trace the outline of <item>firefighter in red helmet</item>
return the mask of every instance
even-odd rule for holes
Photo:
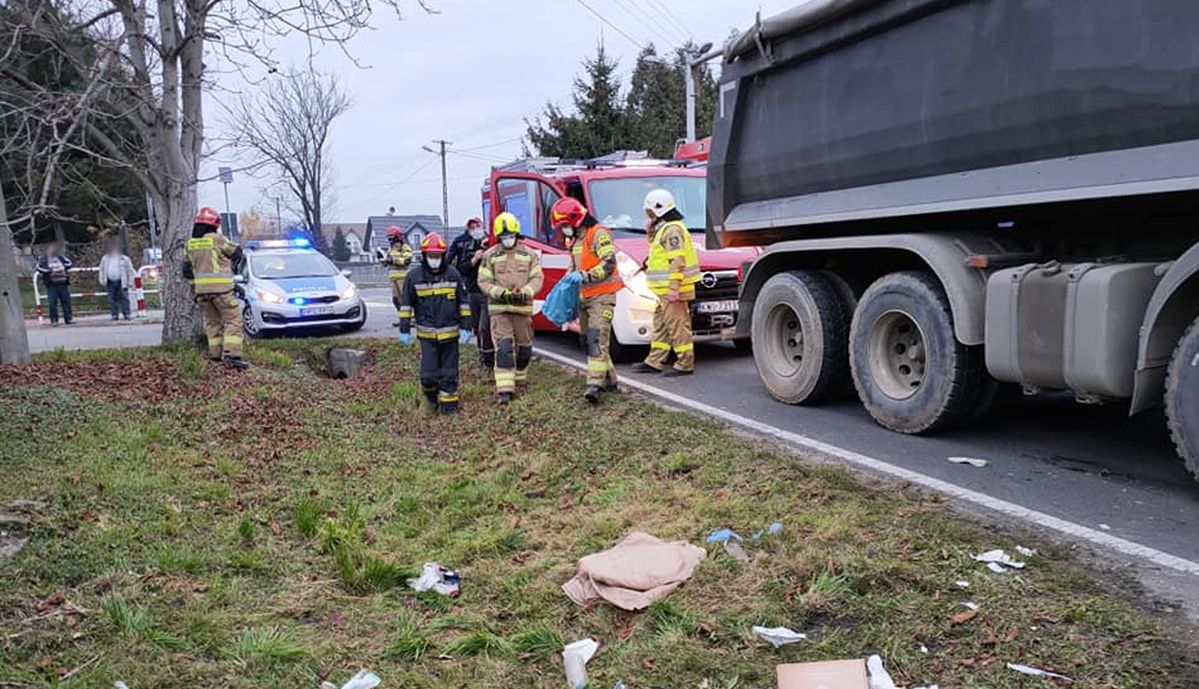
[[[414,342],[412,324],[415,320],[415,337],[421,344],[420,379],[422,390],[430,406],[444,413],[452,413],[458,410],[459,360],[459,346],[471,337],[469,295],[457,270],[446,261],[447,246],[438,233],[429,233],[421,243],[421,262],[410,271],[404,286],[400,310],[400,342],[406,346]]]
[[[209,358],[237,368],[248,367],[242,358],[243,333],[240,302],[234,294],[234,266],[242,261],[242,249],[219,233],[220,215],[209,206],[200,209],[194,221],[192,234],[186,244],[186,259],[183,266],[184,277],[192,281],[195,300],[202,308]]]
[[[386,231],[386,235],[389,245],[387,252],[381,257],[380,262],[390,267],[388,278],[391,287],[393,306],[399,311],[405,281],[414,253],[412,247],[408,244],[403,230],[396,226],[389,226]]]

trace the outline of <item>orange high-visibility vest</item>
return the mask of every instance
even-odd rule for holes
[[[601,225],[597,224],[589,228],[583,238],[571,248],[576,268],[586,274],[612,258],[616,250],[611,240],[611,232]],[[617,292],[624,286],[618,271],[614,270],[612,274],[602,281],[581,283],[580,296],[585,299]],[[600,230],[606,231],[608,241],[598,248],[596,240]]]

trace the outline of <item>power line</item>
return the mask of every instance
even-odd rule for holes
[[[590,6],[585,0],[575,0],[581,5],[605,24],[627,39],[639,49],[644,49],[645,46],[614,24],[603,15]]]
[[[665,18],[681,29],[684,35],[689,39],[694,39],[694,34],[678,17],[663,0],[646,0],[650,7],[659,10]]]
[[[675,40],[664,34],[657,26],[658,22],[648,15],[644,13],[643,9],[636,13],[622,0],[614,0],[615,3],[637,23],[649,28],[650,32],[655,35],[664,42],[664,47],[670,50],[674,49]],[[633,7],[637,7],[634,2]]]
[[[386,194],[397,187],[406,183],[436,159],[434,158],[428,158],[418,166],[409,174],[397,182],[390,184],[384,189],[366,201],[365,203],[370,203]]]

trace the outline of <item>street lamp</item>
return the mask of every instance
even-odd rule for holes
[[[705,63],[722,54],[720,50],[713,51],[713,45],[710,41],[692,51],[685,51],[686,69],[684,70],[685,86],[686,120],[686,142],[690,143],[696,141],[696,123],[697,85],[699,81],[699,71]],[[661,57],[656,55],[643,58],[646,62],[664,65],[669,65],[668,61]]]

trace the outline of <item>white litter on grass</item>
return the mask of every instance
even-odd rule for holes
[[[1001,549],[994,549],[971,557],[978,562],[986,563],[988,568],[993,572],[1001,574],[1006,572],[1006,568],[1020,569],[1025,567],[1025,563],[1012,559],[1011,556]]]
[[[114,684],[114,689],[129,689],[127,685],[122,681],[115,681]]]
[[[375,674],[365,669],[362,669],[341,686],[341,689],[372,689],[381,683],[381,679]],[[321,689],[337,689],[336,685],[326,681],[321,684]]]
[[[1015,549],[1018,554],[1025,557],[1031,557],[1035,555],[1035,550],[1020,545],[1016,545]]]
[[[966,580],[958,580],[954,582],[957,587],[962,588],[969,588],[970,582]]]
[[[964,465],[969,465],[978,468],[986,467],[988,464],[987,460],[978,458],[959,456],[952,456],[947,458],[947,461],[955,464]]]
[[[867,660],[868,682],[869,689],[897,689],[896,685],[885,668],[882,659],[878,654],[869,656]]]
[[[593,638],[585,638],[566,645],[562,652],[566,677],[571,689],[581,689],[587,685],[586,665],[595,654],[599,645]]]
[[[776,648],[784,645],[798,642],[807,638],[806,634],[796,632],[788,628],[784,627],[767,628],[762,626],[752,626],[752,632]]]
[[[926,645],[922,644],[920,644],[919,648],[922,654],[929,654],[929,650]]]
[[[960,604],[973,611],[976,611],[980,609],[979,605],[971,601],[965,601]]]
[[[1060,674],[1021,664],[1007,663],[1006,666],[1009,669],[1026,675],[1044,677],[1064,680],[1070,682],[1074,682],[1073,678]]]

